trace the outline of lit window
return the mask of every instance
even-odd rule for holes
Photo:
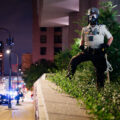
[[[41,35],[40,38],[40,43],[46,43],[47,42],[47,38],[46,35]]]
[[[40,50],[40,54],[42,55],[46,55],[46,47],[41,47]]]

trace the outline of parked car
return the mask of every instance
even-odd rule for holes
[[[2,94],[0,94],[0,104],[2,104]]]
[[[8,104],[8,96],[6,95],[2,95],[1,97],[2,103]]]

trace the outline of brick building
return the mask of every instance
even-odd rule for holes
[[[34,63],[39,60],[44,59],[52,61],[54,60],[54,55],[61,50],[66,50],[64,49],[70,48],[71,44],[75,41],[73,39],[77,37],[81,37],[74,31],[77,29],[82,29],[78,25],[73,22],[75,22],[83,17],[88,9],[92,7],[99,7],[99,2],[104,0],[58,0],[34,0],[32,1],[33,7],[33,41],[32,45],[33,45],[32,55],[32,59],[33,63]],[[111,0],[116,4],[120,1],[117,0],[115,1]]]
[[[30,67],[32,63],[32,55],[28,53],[24,53],[22,56],[22,71],[25,71],[25,69],[31,68]]]

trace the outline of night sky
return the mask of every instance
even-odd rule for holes
[[[18,54],[19,58],[19,64],[21,64],[21,55],[24,53],[31,53],[32,51],[32,0],[0,0],[0,27],[3,27],[9,29],[9,30],[12,34],[14,38],[15,45],[14,47],[14,51]],[[8,38],[8,33],[0,30],[0,41],[4,41],[5,43],[7,36]],[[4,57],[5,71],[8,71],[8,68],[6,66],[8,63],[8,58],[5,54]],[[16,60],[15,55],[12,55],[12,63],[14,63],[15,65]]]

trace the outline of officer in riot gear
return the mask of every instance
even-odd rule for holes
[[[71,59],[68,67],[68,71],[67,78],[68,76],[71,80],[71,76],[73,76],[76,70],[77,65],[81,63],[82,62],[91,60],[96,69],[97,82],[97,88],[103,88],[104,86],[104,81],[105,77],[104,73],[107,67],[106,64],[105,53],[105,49],[109,47],[111,44],[113,40],[113,38],[111,34],[108,29],[107,29],[105,25],[99,25],[98,22],[99,14],[99,10],[96,8],[92,8],[88,10],[88,26],[82,28],[81,37],[81,42],[80,49],[84,52],[82,52],[75,56]],[[106,36],[108,40],[106,45],[104,42],[104,39]]]
[[[92,25],[97,25],[98,23],[99,10],[96,8],[92,8],[88,10],[88,15],[87,13],[88,17],[88,23]]]

